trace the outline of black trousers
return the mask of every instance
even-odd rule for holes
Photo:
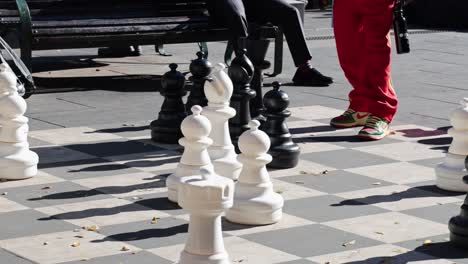
[[[304,31],[299,12],[297,9],[283,0],[209,0],[208,5],[211,17],[215,19],[217,23],[222,23],[232,30],[235,38],[244,37],[248,37],[248,22],[252,22],[260,24],[271,23],[282,28],[295,64],[297,66],[304,63],[312,58],[307,46]]]

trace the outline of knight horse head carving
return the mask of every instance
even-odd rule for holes
[[[204,88],[205,94],[207,98],[210,103],[221,104],[229,104],[229,99],[231,98],[233,91],[233,84],[227,73],[223,70],[227,67],[222,63],[217,63],[214,67],[209,79],[205,84]]]

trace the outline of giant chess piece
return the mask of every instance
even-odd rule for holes
[[[17,78],[9,66],[5,62],[0,65],[0,179],[9,180],[16,180],[30,178],[37,175],[37,166],[39,159],[37,154],[29,150],[28,135],[28,118],[24,116],[27,108],[26,101],[17,93]]]
[[[208,100],[208,106],[204,107],[203,113],[209,120],[212,126],[210,137],[213,141],[213,143],[208,149],[209,154],[214,167],[215,172],[219,174],[234,180],[238,178],[242,166],[237,160],[237,155],[231,140],[229,132],[228,120],[236,114],[235,110],[228,105],[233,92],[233,84],[229,77],[224,71],[226,65],[219,63],[214,68],[209,81],[205,83],[205,93]]]
[[[233,207],[226,212],[226,218],[230,221],[236,223],[250,225],[264,225],[278,222],[282,216],[282,209],[284,201],[281,195],[273,191],[273,186],[269,175],[265,165],[272,161],[272,157],[267,152],[270,146],[270,141],[268,135],[259,129],[260,123],[256,120],[252,120],[250,124],[251,129],[243,133],[239,139],[239,147],[242,153],[238,157],[239,161],[243,164],[243,168],[235,187],[234,203]]]
[[[181,254],[179,264],[230,264],[229,258],[224,246],[222,231],[221,217],[225,210],[231,207],[233,203],[234,186],[233,181],[225,177],[221,177],[213,174],[205,170],[201,170],[201,179],[187,181],[180,184],[179,201],[181,207],[190,213],[188,236],[185,246],[185,248]]]
[[[446,155],[444,162],[437,165],[436,169],[437,181],[437,186],[442,189],[450,191],[464,192],[468,192],[468,185],[463,184],[463,177],[468,174],[464,162],[465,158],[468,154],[468,98],[465,98],[461,103],[461,107],[450,113],[450,121],[453,127],[448,130],[448,134],[453,137],[453,140]]]
[[[254,68],[252,63],[246,55],[246,50],[240,50],[236,52],[236,57],[232,60],[231,65],[228,69],[228,74],[232,81],[234,86],[233,94],[231,99],[230,106],[235,109],[236,115],[229,120],[229,128],[232,141],[235,146],[237,146],[237,142],[240,135],[245,131],[249,129],[248,124],[251,119],[250,106],[250,100],[255,97],[255,91],[250,88],[250,83],[253,77]]]
[[[251,84],[252,89],[256,92],[256,96],[250,101],[250,107],[251,115],[252,119],[258,120],[262,123],[266,121],[266,117],[262,115],[265,110],[263,103],[263,95],[262,91],[263,85],[263,71],[269,68],[271,64],[265,60],[266,55],[269,46],[270,40],[261,38],[256,38],[252,39],[247,39],[247,55],[251,60],[254,66],[254,74],[252,79]]]
[[[151,137],[153,141],[163,143],[176,144],[181,137],[183,136],[180,127],[181,123],[187,115],[186,108],[181,98],[186,94],[185,87],[185,79],[184,75],[176,70],[178,66],[174,63],[169,65],[171,70],[163,75],[161,82],[161,93],[165,98],[158,116],[158,119],[150,123],[151,133]]]
[[[191,79],[193,83],[190,93],[187,99],[186,108],[190,110],[193,105],[199,105],[203,107],[207,105],[207,99],[204,92],[204,85],[210,74],[212,70],[212,65],[208,60],[204,58],[204,53],[200,51],[197,54],[197,59],[193,60],[190,66],[190,71],[192,75]]]
[[[461,247],[468,248],[468,194],[465,199],[464,203],[461,208],[461,212],[460,215],[452,218],[449,223],[450,235],[450,241],[456,245]],[[465,167],[468,172],[468,155],[465,160]],[[468,175],[463,178],[465,185],[468,185]]]
[[[268,167],[281,169],[290,168],[297,166],[299,159],[300,149],[298,145],[294,143],[285,120],[292,114],[287,109],[290,103],[288,95],[284,91],[280,89],[281,84],[277,82],[273,82],[273,89],[265,94],[264,99],[266,110],[264,115],[267,117],[267,121],[260,128],[270,136],[271,146],[269,152],[268,152],[273,158],[272,162],[267,165]]]
[[[168,189],[168,199],[173,202],[178,202],[178,188],[180,183],[190,179],[199,174],[200,169],[206,169],[213,172],[213,167],[207,149],[212,143],[212,141],[208,136],[211,130],[211,125],[209,121],[206,117],[201,115],[202,109],[199,105],[194,105],[191,110],[193,114],[184,119],[181,125],[181,129],[184,137],[179,140],[179,144],[184,147],[184,151],[174,173],[169,176],[166,180],[166,185]]]

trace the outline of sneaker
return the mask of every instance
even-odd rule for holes
[[[333,83],[333,78],[324,75],[310,65],[310,63],[308,63],[303,66],[299,67],[298,68],[292,80],[295,85],[306,86],[328,86]]]
[[[330,121],[330,125],[334,127],[343,128],[347,128],[365,125],[368,118],[370,114],[366,112],[358,112],[351,109],[348,109],[341,115],[334,118]]]
[[[389,124],[387,120],[381,118],[376,116],[370,115],[366,123],[363,128],[359,131],[358,136],[358,137],[370,140],[379,140],[383,138],[389,134],[390,132]]]

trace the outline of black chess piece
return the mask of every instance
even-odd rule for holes
[[[464,203],[461,207],[461,212],[458,216],[451,218],[449,224],[450,236],[450,240],[454,245],[468,249],[468,194],[465,199]],[[468,171],[468,155],[465,160],[465,166]],[[465,184],[468,184],[468,175],[463,178]]]
[[[192,75],[191,79],[193,84],[190,90],[190,93],[187,99],[186,108],[189,112],[193,105],[199,105],[203,107],[207,105],[208,101],[205,95],[204,90],[204,84],[208,77],[211,73],[212,69],[212,64],[208,60],[204,58],[204,53],[200,51],[197,54],[197,59],[191,61],[190,67],[190,71]]]
[[[271,66],[270,62],[265,60],[266,54],[267,53],[270,41],[267,39],[257,38],[255,39],[248,39],[247,44],[247,55],[251,60],[254,66],[254,73],[253,78],[251,82],[251,88],[256,92],[256,96],[250,101],[251,117],[256,120],[262,123],[266,122],[266,117],[262,114],[265,110],[263,102],[263,95],[262,91],[263,85],[263,71],[267,69]]]
[[[273,90],[266,93],[263,100],[266,110],[264,114],[267,119],[265,123],[260,128],[270,137],[271,145],[269,152],[268,152],[273,158],[272,162],[267,165],[268,167],[281,169],[292,168],[298,165],[300,150],[298,145],[293,142],[292,138],[287,125],[286,120],[291,114],[287,108],[290,102],[288,96],[284,91],[280,89],[281,84],[277,82],[273,82]]]
[[[231,98],[230,106],[236,110],[236,115],[229,120],[229,128],[232,141],[237,151],[237,144],[239,136],[245,131],[249,129],[248,125],[251,120],[250,107],[250,100],[255,97],[255,91],[250,88],[250,83],[253,77],[254,67],[252,63],[246,55],[246,49],[236,51],[236,56],[232,61],[230,66],[228,69],[228,74],[233,83],[233,94]]]
[[[183,74],[176,70],[178,65],[173,63],[169,65],[171,70],[163,75],[161,81],[161,85],[162,87],[160,92],[165,98],[158,115],[158,119],[150,123],[151,133],[151,137],[153,141],[163,143],[176,144],[181,137],[183,137],[180,127],[182,121],[187,115],[186,109],[182,99],[186,95],[185,84],[186,80]]]

